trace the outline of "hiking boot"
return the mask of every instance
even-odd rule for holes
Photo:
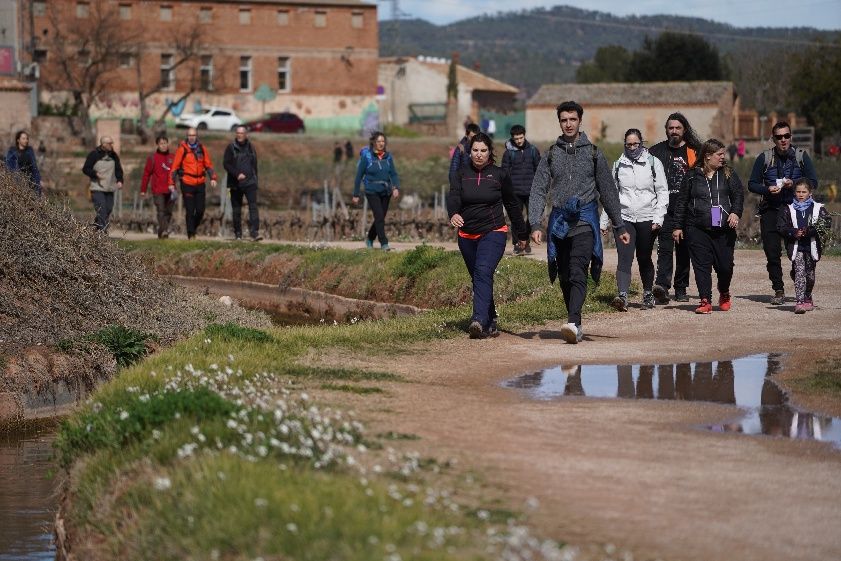
[[[617,311],[624,312],[628,312],[628,299],[626,293],[619,293],[619,295],[612,300],[611,304]]]
[[[695,314],[710,314],[712,311],[712,306],[709,300],[705,298],[700,300],[699,306],[695,310]]]
[[[689,298],[686,292],[684,291],[678,291],[676,288],[674,300],[677,302],[689,302]]]
[[[486,337],[486,334],[480,322],[473,320],[469,325],[468,330],[470,339],[482,339]]]
[[[644,292],[643,297],[643,308],[648,309],[653,309],[655,306],[655,298],[653,292]]]
[[[530,255],[532,253],[532,249],[529,242],[528,244],[528,241],[525,247],[525,253]]]
[[[490,338],[498,337],[500,334],[497,323],[497,318],[492,319],[486,332],[487,337],[492,337]]]
[[[562,326],[560,333],[563,339],[569,344],[576,344],[583,340],[583,331],[581,327],[577,326],[573,323],[567,323]]]
[[[718,306],[721,311],[729,311],[731,308],[731,301],[730,292],[721,293],[719,298],[719,302]]]
[[[263,237],[258,235],[255,235],[251,237],[251,241],[254,242],[258,242],[263,240]]]
[[[525,255],[525,250],[521,249],[519,245],[515,245],[513,249],[513,255],[516,256],[521,256]]]
[[[654,295],[655,301],[662,306],[664,306],[669,303],[669,291],[666,287],[655,284],[651,291]]]
[[[373,240],[367,239],[366,240],[366,248],[368,249],[372,249],[373,247]]]
[[[804,314],[808,311],[805,303],[796,303],[794,310],[795,315],[796,314]]]
[[[776,290],[771,300],[771,305],[783,305],[785,301],[785,295],[784,290]]]

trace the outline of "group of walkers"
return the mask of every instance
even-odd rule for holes
[[[569,344],[583,341],[581,311],[586,297],[588,273],[598,284],[603,262],[602,235],[612,231],[618,251],[617,296],[612,303],[619,311],[628,311],[632,263],[636,256],[643,287],[642,308],[669,303],[672,285],[676,302],[688,302],[689,266],[693,266],[699,297],[696,314],[710,314],[713,310],[712,271],[717,275],[718,310],[727,311],[732,307],[731,285],[737,231],[744,209],[744,187],[738,175],[727,165],[726,145],[714,138],[701,143],[682,113],[672,113],[665,122],[666,140],[648,149],[640,129],[629,129],[624,135],[624,151],[611,168],[602,152],[580,129],[583,107],[571,100],[555,108],[562,133],[543,155],[525,141],[525,128],[515,126],[499,167],[492,139],[470,123],[451,160],[447,204],[451,225],[457,229],[458,244],[473,284],[473,310],[468,329],[471,339],[498,336],[498,317],[493,298],[493,276],[506,248],[508,228],[502,208],[508,212],[515,255],[530,252],[530,245],[544,242],[542,223],[547,203],[551,208],[545,235],[550,283],[558,279],[569,316],[560,333]],[[825,208],[810,197],[817,180],[809,155],[791,146],[791,127],[781,121],[772,128],[775,147],[756,158],[748,189],[763,196],[758,211],[775,306],[785,302],[780,260],[783,240],[792,265],[797,314],[814,309],[812,295],[816,264],[822,252],[819,230],[829,228],[830,217]],[[655,239],[659,242],[656,274],[652,256]],[[522,217],[527,209],[528,225]]]

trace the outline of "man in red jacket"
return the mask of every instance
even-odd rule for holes
[[[169,144],[167,136],[161,135],[156,138],[157,150],[147,158],[141,182],[141,197],[146,199],[148,185],[151,178],[151,189],[155,206],[157,210],[158,234],[159,239],[168,238],[168,231],[173,209],[177,196],[174,186],[170,186],[170,177],[174,157],[169,151]]]

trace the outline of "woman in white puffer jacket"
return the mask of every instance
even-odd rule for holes
[[[631,270],[635,253],[643,286],[643,308],[653,308],[655,304],[652,292],[655,270],[652,258],[653,246],[667,210],[669,196],[665,171],[659,159],[652,156],[644,146],[641,132],[637,129],[629,129],[625,134],[624,151],[612,168],[618,191],[626,230],[632,236],[629,244],[617,243],[618,261],[616,277],[617,281],[618,295],[613,301],[613,306],[620,311],[628,311],[628,292],[631,280]],[[608,215],[602,211],[600,227],[603,233],[607,233],[609,225]]]

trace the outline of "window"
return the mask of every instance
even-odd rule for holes
[[[121,53],[119,57],[119,66],[122,68],[130,68],[133,64],[133,55],[130,53]]]
[[[240,59],[239,73],[240,77],[240,92],[250,92],[252,88],[251,81],[252,60],[250,56],[241,56]]]
[[[121,20],[130,20],[132,15],[132,8],[131,4],[119,4],[119,16]]]
[[[352,12],[351,17],[351,26],[356,29],[360,29],[364,27],[364,16],[363,12]]]
[[[322,10],[316,10],[314,18],[314,27],[321,28],[326,27],[327,23],[327,12]]]
[[[208,7],[201,7],[199,11],[199,23],[212,23],[212,8]]]
[[[89,2],[77,2],[76,7],[76,18],[87,18],[89,15]]]
[[[160,84],[162,89],[167,90],[172,90],[175,86],[175,73],[173,68],[174,54],[161,54],[160,71]]]
[[[200,78],[200,89],[204,91],[213,91],[213,57],[210,55],[201,55]]]
[[[287,26],[289,23],[289,10],[277,10],[277,21],[278,25],[283,26]]]
[[[278,57],[278,92],[290,92],[290,76],[291,72],[290,57]]]
[[[173,9],[171,5],[162,5],[159,12],[161,21],[172,21],[173,15]]]
[[[46,2],[42,0],[36,0],[33,4],[33,15],[37,17],[44,16],[46,11]]]
[[[239,23],[242,25],[247,25],[251,24],[251,9],[239,9]]]
[[[33,53],[33,61],[38,63],[42,63],[46,62],[48,55],[48,50],[41,48],[36,48]]]

